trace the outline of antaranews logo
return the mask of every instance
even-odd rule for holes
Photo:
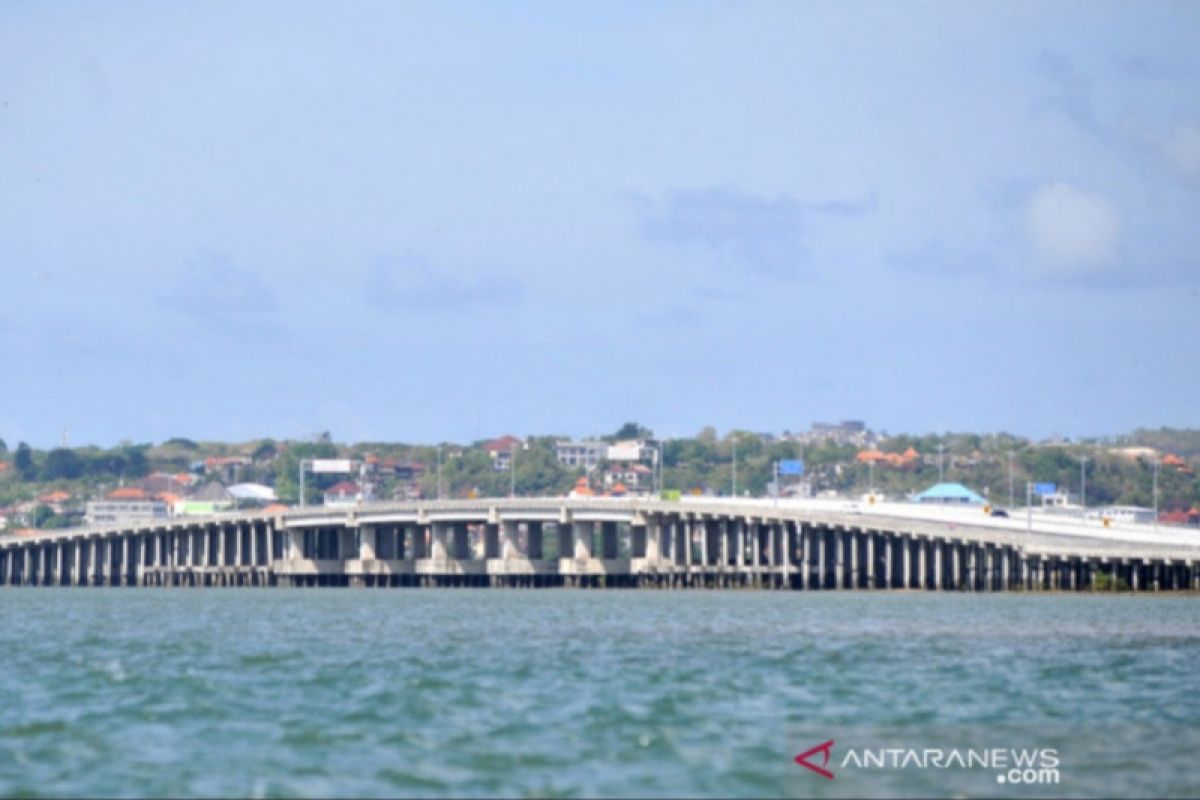
[[[830,780],[834,779],[834,774],[826,768],[830,761],[834,740],[830,740],[797,755],[794,760],[798,764]],[[819,752],[823,755],[822,765],[818,766],[808,760]]]
[[[882,748],[849,748],[838,765],[838,769],[871,770],[946,769],[968,770],[981,769],[993,772],[995,781],[1000,784],[1031,784],[1040,785],[1060,783],[1060,757],[1056,748],[933,748],[886,747]],[[834,772],[829,768],[834,740],[829,740],[795,756],[794,762],[829,780],[834,780]]]

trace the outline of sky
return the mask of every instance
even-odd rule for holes
[[[894,432],[1006,431],[1035,437],[1109,435],[1144,426],[1200,426],[1200,3],[1029,3],[575,2],[565,3],[21,2],[0,3],[0,438],[43,446],[129,440],[303,438],[328,430],[337,441],[467,441],[506,434],[602,435],[633,419],[663,435],[691,435],[704,426],[778,432],[849,418]]]

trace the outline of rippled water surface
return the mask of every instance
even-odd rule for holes
[[[0,591],[0,795],[207,796],[408,795],[537,796],[1134,795],[1200,796],[1200,598],[823,593],[452,590],[9,590]],[[1032,787],[998,783],[994,770],[861,769],[841,765],[850,748],[912,748],[1054,748],[1061,759],[1059,784]],[[795,754],[832,739],[832,781],[794,764]]]

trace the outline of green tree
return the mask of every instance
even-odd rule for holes
[[[635,422],[625,422],[614,434],[604,439],[611,441],[638,439],[648,439],[653,438],[653,431],[640,425]]]
[[[49,451],[44,461],[41,471],[42,479],[46,481],[65,480],[73,480],[82,476],[85,468],[85,463],[74,450],[66,448],[56,448]]]
[[[34,480],[36,473],[32,449],[26,442],[19,442],[16,452],[14,464],[17,472],[21,480],[26,481],[30,481]]]

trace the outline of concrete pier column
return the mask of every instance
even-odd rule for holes
[[[521,557],[518,540],[519,532],[519,523],[514,520],[503,520],[501,523],[501,558],[507,560]]]
[[[618,530],[616,522],[610,522],[606,521],[601,523],[601,534],[602,558],[607,559],[616,559],[619,553],[618,542]]]
[[[574,558],[578,560],[583,559],[592,559],[594,536],[594,529],[595,523],[591,522],[574,522]]]
[[[865,542],[865,586],[868,590],[877,588],[876,583],[875,560],[875,542],[876,536],[874,532],[870,531],[864,532]]]
[[[357,558],[362,561],[373,561],[377,559],[377,540],[378,532],[375,526],[369,525],[360,525],[359,530],[359,550],[357,554]]]
[[[648,520],[643,532],[644,540],[644,558],[652,564],[661,561],[663,556],[662,551],[663,528],[661,518],[655,517]]]
[[[741,518],[734,519],[735,557],[735,564],[739,572],[746,566],[746,521]]]
[[[699,535],[699,547],[700,551],[699,564],[706,567],[710,565],[710,556],[711,552],[710,543],[710,535],[711,521],[701,518],[698,522],[697,526]]]
[[[917,573],[916,588],[923,590],[927,588],[928,565],[928,557],[927,552],[929,544],[929,539],[915,539],[914,543],[917,549]]]
[[[65,585],[67,573],[66,564],[66,545],[64,541],[51,542],[51,580],[50,585]]]
[[[224,525],[216,525],[213,530],[213,535],[216,540],[216,562],[215,566],[222,567],[227,566],[230,562],[229,554],[227,544],[227,531]]]
[[[817,561],[815,574],[813,584],[815,588],[823,589],[827,588],[826,573],[827,558],[826,554],[827,542],[827,529],[823,527],[819,527],[814,532],[817,537]]]
[[[797,523],[798,553],[797,566],[800,588],[806,591],[809,587],[809,563],[811,559],[810,552],[811,547],[810,543],[811,537],[809,528],[802,523]]]
[[[1006,547],[1001,549],[1001,580],[1000,591],[1008,591],[1010,587],[1010,549]]]
[[[911,588],[912,570],[912,553],[914,541],[911,537],[905,536],[901,536],[899,540],[902,552],[902,578],[900,588],[905,589]]]
[[[245,532],[246,524],[237,522],[234,526],[234,554],[233,565],[241,568],[244,564],[244,559],[243,555],[246,535]]]
[[[85,546],[85,540],[78,540],[73,543],[72,552],[72,565],[70,579],[71,586],[78,586],[84,582],[83,569],[83,550]]]
[[[834,564],[833,587],[836,591],[844,588],[844,575],[846,555],[845,554],[845,541],[844,531],[837,529],[833,529],[832,534],[834,538]]]
[[[681,533],[679,541],[680,545],[680,552],[678,560],[679,564],[686,567],[691,567],[693,563],[693,520],[689,517],[683,517],[680,521],[680,529]]]
[[[889,533],[883,533],[884,539],[883,565],[884,569],[881,584],[883,588],[894,588],[895,584],[894,580],[895,556],[895,534]]]
[[[785,521],[779,524],[781,544],[780,562],[782,583],[786,587],[790,587],[790,578],[796,551],[796,541],[798,537],[798,530],[793,539],[792,524]],[[797,530],[799,523],[795,523]]]
[[[773,521],[766,526],[766,563],[769,568],[774,568],[776,564],[777,526]]]
[[[428,557],[437,563],[446,563],[450,557],[449,526],[444,522],[431,522],[430,527],[430,552]]]
[[[861,532],[854,530],[847,530],[844,535],[847,543],[847,551],[848,571],[845,584],[846,588],[857,589],[862,585],[860,569],[860,558]]]
[[[98,584],[104,586],[112,585],[112,569],[113,551],[114,549],[112,540],[106,537],[102,537],[98,542],[99,546],[98,573]]]
[[[932,564],[932,579],[931,588],[935,591],[940,591],[943,587],[943,560],[944,540],[938,539],[934,539],[930,541]]]

